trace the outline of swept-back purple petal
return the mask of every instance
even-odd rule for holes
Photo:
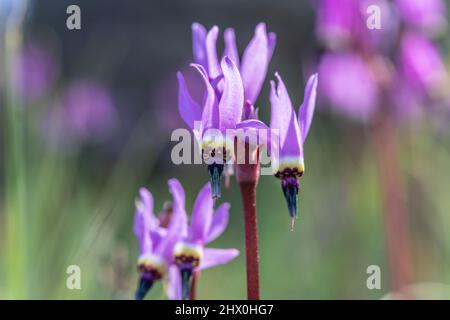
[[[239,255],[239,250],[235,249],[221,249],[205,248],[203,258],[200,263],[200,269],[202,270],[219,265],[228,263]]]
[[[195,201],[192,213],[191,219],[191,223],[189,233],[190,240],[194,243],[204,244],[207,238],[208,233],[211,227],[213,208],[214,203],[213,203],[211,187],[210,183],[207,183],[201,190],[198,195]]]
[[[205,70],[201,65],[195,64],[190,65],[195,68],[201,75],[205,85],[206,91],[206,96],[204,104],[203,111],[201,118],[202,125],[201,127],[201,131],[211,128],[219,128],[219,114],[218,105],[214,88],[212,86],[208,78],[208,76]]]
[[[219,103],[219,124],[219,130],[233,129],[236,125],[241,120],[244,101],[244,91],[242,81],[238,70],[229,57],[223,57],[221,64],[224,76],[224,90]]]
[[[177,266],[173,265],[169,268],[169,276],[167,282],[167,286],[166,291],[167,295],[170,300],[180,300],[182,299],[181,278],[180,272]]]
[[[207,68],[206,45],[205,47],[206,39],[206,30],[202,24],[194,22],[191,27],[192,31],[192,38],[193,54],[195,63],[199,64]]]
[[[153,212],[153,198],[151,193],[145,188],[141,188],[139,194],[140,192],[140,198],[136,200],[136,208],[134,222],[134,232],[139,242],[141,254],[147,252],[151,252],[152,248],[152,242],[150,237],[150,233],[155,226],[156,222],[156,219]]]
[[[213,79],[217,77],[221,74],[221,71],[217,55],[217,51],[216,46],[219,30],[218,26],[214,26],[207,34],[206,39],[206,53],[208,65],[208,73],[210,78]]]
[[[259,23],[256,28],[254,36],[243,53],[241,67],[241,71],[245,93],[245,98],[249,100],[254,104],[259,94],[266,75],[268,66],[270,53],[269,52],[269,43],[266,31],[266,27],[264,23]]]
[[[194,121],[201,121],[202,109],[191,97],[187,89],[186,83],[184,78],[181,72],[177,72],[177,76],[179,85],[178,106],[180,115],[187,125],[192,129],[194,128]]]
[[[296,115],[293,109],[291,101],[284,83],[277,72],[275,75],[278,81],[278,87],[273,80],[271,83],[271,93],[270,97],[271,105],[271,129],[279,130],[279,136],[280,156],[298,156],[302,154],[302,150],[300,134],[300,129],[298,124]]]
[[[158,245],[154,250],[156,254],[163,256],[167,263],[170,264],[173,262],[174,258],[173,251],[176,244],[179,241],[183,238],[183,231],[184,223],[182,218],[177,216],[174,213],[168,226],[166,235],[160,241]]]
[[[236,125],[236,130],[238,136],[239,134],[239,129],[243,129],[246,135],[254,134],[256,135],[258,144],[262,145],[266,145],[270,147],[271,133],[270,128],[266,124],[259,120],[255,119],[246,120],[242,121]]]
[[[219,207],[215,212],[212,218],[211,226],[210,227],[207,236],[206,243],[212,242],[213,241],[219,237],[224,231],[225,230],[228,223],[229,216],[229,212],[230,204],[228,203],[224,203],[219,206]]]
[[[180,220],[182,236],[186,236],[187,234],[188,223],[187,222],[187,216],[185,208],[185,193],[183,188],[181,184],[178,180],[173,178],[168,181],[169,190],[172,195],[173,199],[173,205],[172,203],[173,212],[171,220]]]
[[[301,131],[302,143],[305,141],[312,121],[316,103],[317,90],[318,78],[318,74],[316,73],[309,78],[305,88],[304,99],[302,104],[299,109],[299,114],[298,118]]]
[[[269,63],[271,59],[273,55],[273,54],[276,44],[276,34],[272,32],[271,31],[268,35],[268,59]]]
[[[231,28],[227,28],[224,32],[224,37],[225,47],[223,55],[223,57],[228,56],[233,62],[238,69],[239,67],[239,56],[236,44],[235,35],[235,30]]]

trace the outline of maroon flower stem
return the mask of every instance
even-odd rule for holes
[[[245,143],[245,151],[246,155],[250,154],[250,159],[252,156],[255,163],[236,164],[236,175],[240,188],[243,205],[245,230],[246,260],[247,286],[247,296],[248,300],[260,300],[259,275],[259,261],[258,238],[257,216],[256,203],[256,188],[259,178],[259,150],[254,150],[249,152],[249,145]]]
[[[200,271],[198,269],[196,272],[195,270],[192,276],[190,293],[189,298],[191,300],[196,300],[197,296],[197,287],[200,275]]]
[[[392,117],[386,112],[380,112],[374,123],[372,132],[375,146],[375,153],[378,167],[379,181],[382,193],[384,217],[385,240],[388,254],[390,269],[392,290],[398,293],[409,294],[401,291],[407,285],[411,283],[413,270],[412,265],[411,253],[409,241],[407,212],[405,204],[405,192],[399,162],[398,149],[395,128]]]

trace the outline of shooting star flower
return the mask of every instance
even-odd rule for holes
[[[313,117],[315,106],[316,94],[318,79],[318,74],[312,75],[307,82],[303,102],[299,109],[298,119],[295,113],[285,85],[278,73],[274,74],[278,81],[278,84],[271,80],[271,93],[270,97],[271,105],[271,119],[270,126],[272,130],[279,130],[279,134],[278,141],[272,141],[272,148],[278,148],[279,159],[272,157],[272,163],[275,172],[275,176],[281,179],[281,186],[288,205],[289,213],[292,219],[292,228],[294,224],[294,219],[297,215],[297,199],[299,188],[299,178],[304,174],[304,168],[303,145],[307,136]]]
[[[191,285],[191,278],[194,272],[227,263],[236,257],[240,252],[236,249],[222,249],[204,248],[207,244],[213,241],[221,235],[227,226],[230,205],[226,203],[221,204],[214,212],[214,203],[211,192],[212,192],[210,183],[207,183],[201,190],[198,195],[194,204],[190,224],[188,224],[187,218],[185,210],[179,210],[185,215],[182,219],[181,238],[176,245],[173,251],[173,255],[175,262],[170,271],[169,297],[172,299],[188,299]],[[178,198],[180,204],[184,204],[184,190],[179,182],[175,181],[171,186],[171,191],[174,197]]]
[[[174,196],[173,213],[170,223],[167,228],[162,227],[159,220],[155,215],[153,211],[154,204],[152,195],[146,188],[141,188],[139,199],[136,200],[136,206],[134,226],[134,232],[138,240],[140,247],[140,254],[137,265],[140,276],[138,287],[135,294],[136,300],[142,300],[151,288],[155,281],[167,278],[170,265],[174,262],[172,253],[175,245],[178,240],[182,225],[182,220],[179,218],[185,216],[180,214],[181,207]],[[178,183],[175,179],[169,180],[169,186]]]

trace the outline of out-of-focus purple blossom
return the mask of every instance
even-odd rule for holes
[[[297,215],[297,197],[299,189],[299,178],[304,174],[304,163],[303,146],[309,131],[312,121],[315,108],[317,86],[318,82],[318,75],[314,74],[308,80],[305,90],[304,99],[302,104],[299,109],[297,117],[285,85],[278,73],[275,73],[278,83],[271,81],[271,92],[270,96],[271,108],[271,112],[270,129],[279,131],[278,142],[272,140],[272,151],[277,144],[279,159],[272,157],[275,176],[281,179],[281,186],[288,205],[289,213],[294,224],[294,219]]]
[[[399,13],[403,19],[408,25],[425,31],[430,34],[435,34],[443,30],[447,23],[446,18],[446,8],[443,0],[396,0],[395,2],[398,8]]]
[[[212,198],[210,182],[202,188],[197,197],[194,204],[189,225],[184,205],[185,207],[185,193],[180,183],[173,178],[169,183],[174,199],[180,206],[180,220],[182,224],[179,240],[175,246],[173,253],[174,254],[175,264],[171,267],[169,281],[169,290],[168,294],[170,299],[188,299],[189,295],[191,278],[194,272],[227,263],[237,257],[240,252],[236,249],[219,249],[205,248],[206,245],[219,237],[225,231],[228,221],[230,204],[224,203],[214,211],[214,202]]]
[[[154,207],[153,195],[146,188],[141,188],[139,192],[139,197],[136,201],[136,206],[134,226],[134,232],[139,243],[140,253],[138,260],[138,270],[140,274],[139,282],[135,297],[138,300],[143,299],[154,283],[156,281],[163,279],[167,281],[169,274],[169,267],[174,263],[173,250],[175,245],[179,239],[182,225],[182,214],[181,210],[185,209],[179,205],[178,198],[174,193],[173,213],[169,225],[166,227],[161,226],[160,220],[155,215],[153,211]],[[172,185],[180,183],[175,179],[171,179],[168,184],[172,189]]]
[[[389,91],[389,95],[388,100],[394,108],[393,112],[397,119],[406,119],[415,118],[423,114],[423,108],[421,108],[424,102],[424,97],[422,93],[411,86],[411,83],[401,75],[397,75],[393,80],[393,89]]]
[[[333,48],[341,47],[346,44],[352,41],[352,38],[362,24],[362,20],[359,13],[358,1],[352,0],[319,0],[315,2],[317,7],[316,31],[319,37],[324,43]]]
[[[388,0],[358,0],[361,19],[360,18],[361,24],[356,32],[357,34],[359,44],[364,50],[384,52],[389,52],[395,45],[400,29],[400,19],[392,2]],[[377,17],[372,15],[379,13],[372,10],[379,10],[380,25],[380,29],[374,28],[371,29],[367,27],[367,23],[373,23],[373,19]]]
[[[400,47],[399,60],[401,66],[400,71],[404,78],[408,80],[413,88],[424,91],[432,97],[438,97],[442,94],[443,90],[448,90],[448,75],[437,47],[429,40],[420,34],[414,33],[407,33],[402,37]]]
[[[67,151],[76,146],[82,142],[91,141],[95,142],[105,140],[113,134],[118,124],[118,118],[116,109],[111,94],[107,88],[93,81],[78,81],[68,86],[56,100],[52,108],[48,112],[43,120],[43,134],[47,141],[52,145]]]
[[[13,84],[18,93],[29,102],[35,101],[43,96],[49,89],[56,77],[58,72],[58,68],[56,62],[55,57],[49,49],[36,44],[31,44],[25,48],[16,59],[15,62],[13,78]]]
[[[321,79],[319,86],[321,96],[335,108],[350,117],[360,120],[366,120],[370,118],[378,106],[379,92],[373,73],[359,55],[351,53],[327,53],[322,58],[319,67],[319,72]]]
[[[113,101],[109,91],[101,85],[90,81],[85,81],[81,82],[77,82],[69,86],[65,91],[61,101],[61,108],[63,109],[64,121],[72,132],[82,139],[86,139],[94,137],[103,138],[112,133],[117,123],[117,116]]]

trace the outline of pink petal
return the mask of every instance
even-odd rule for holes
[[[181,287],[181,277],[180,272],[177,266],[173,265],[169,268],[169,273],[167,287],[166,291],[167,295],[170,300],[181,300],[182,296]]]
[[[192,129],[194,129],[194,121],[201,121],[202,109],[191,97],[187,89],[186,85],[185,80],[181,72],[177,72],[177,75],[179,86],[178,106],[180,115],[187,125]]]
[[[224,50],[223,57],[228,56],[233,62],[238,69],[239,67],[239,56],[236,44],[235,35],[234,29],[230,28],[229,28],[225,30],[224,35],[225,48]]]
[[[256,140],[259,145],[266,145],[270,147],[271,135],[271,130],[266,124],[259,120],[255,119],[251,119],[242,121],[236,125],[236,133],[239,137],[240,130],[244,130],[244,134],[251,136],[252,134],[256,135]]]
[[[140,246],[140,254],[151,252],[153,247],[151,238],[150,233],[156,222],[156,218],[153,212],[153,198],[151,193],[145,188],[140,188],[140,198],[136,202],[136,208],[134,222],[134,232],[139,242]]]
[[[318,78],[318,74],[316,73],[309,78],[305,88],[304,99],[302,104],[299,109],[299,115],[298,117],[299,121],[299,125],[301,130],[302,144],[305,141],[310,128],[311,123],[312,121],[316,103],[317,90]]]
[[[202,131],[206,130],[210,128],[219,128],[219,111],[215,92],[208,78],[208,76],[204,68],[200,65],[195,64],[191,64],[192,67],[196,68],[202,77],[206,88],[206,97],[204,105],[203,112],[201,118],[202,125],[200,129]]]
[[[206,41],[206,30],[203,25],[202,25],[198,23],[193,23],[191,29],[192,27],[192,39],[193,51],[194,59],[195,63],[199,64],[205,67],[207,66],[206,47],[205,45]]]
[[[168,181],[169,190],[172,195],[173,199],[172,209],[173,208],[172,220],[180,220],[181,227],[180,228],[182,231],[182,236],[187,236],[187,216],[185,208],[185,193],[183,188],[181,184],[178,180],[173,178]]]
[[[221,71],[217,56],[217,53],[216,44],[218,36],[219,30],[217,26],[214,26],[208,33],[206,37],[206,53],[208,65],[208,70],[209,76],[212,80],[213,79],[217,77],[221,74]]]
[[[255,34],[245,50],[242,58],[241,71],[245,93],[245,98],[249,100],[254,104],[259,94],[266,75],[269,61],[269,43],[266,31],[266,27],[264,23],[259,23],[255,30]]]
[[[218,249],[206,248],[204,250],[204,254],[200,264],[200,269],[202,270],[219,265],[227,263],[235,258],[239,255],[239,250],[235,249]]]
[[[220,112],[219,121],[220,123],[219,130],[233,129],[241,119],[242,115],[244,99],[244,91],[242,81],[238,70],[232,61],[227,56],[222,60],[221,64],[224,76],[224,90],[219,103],[219,114]]]
[[[219,206],[219,207],[215,212],[212,218],[211,226],[208,232],[206,243],[212,242],[213,241],[219,237],[224,231],[228,223],[229,213],[230,204],[228,203],[224,203]]]
[[[210,183],[207,183],[201,190],[198,195],[195,201],[192,213],[191,219],[191,223],[189,235],[190,239],[193,243],[205,243],[209,230],[211,226],[213,210],[213,203],[211,187]]]

